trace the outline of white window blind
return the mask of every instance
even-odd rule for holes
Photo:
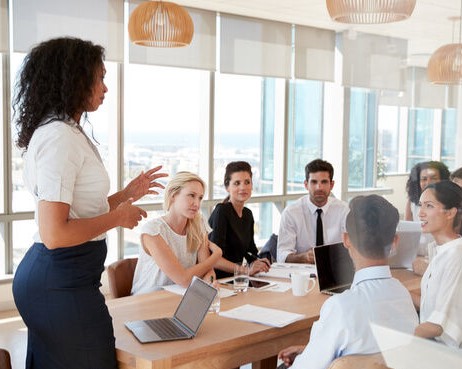
[[[0,52],[6,52],[8,49],[8,21],[7,4],[7,0],[0,0]]]
[[[208,70],[212,71],[216,71],[216,13],[214,12],[190,8],[186,8],[193,21],[194,27],[194,33],[192,41],[190,45],[184,47],[172,48],[163,48],[149,47],[136,45],[130,42],[129,49],[129,59],[131,63],[183,67]],[[142,1],[134,0],[130,4],[130,14]]]
[[[406,82],[405,63],[407,56],[407,40],[356,32],[344,31],[339,39],[340,43],[339,48],[343,55],[343,85],[350,87],[361,87],[371,89],[378,89],[404,91],[406,87]]]
[[[334,81],[335,44],[336,36],[334,31],[295,25],[295,67],[294,74],[295,78],[324,81]]]
[[[408,74],[408,93],[410,93],[411,107],[424,108],[433,108],[437,109],[439,108],[444,109],[447,105],[447,89],[445,85],[439,85],[433,84],[428,81],[426,68],[420,67],[409,67]]]
[[[236,16],[227,14],[220,14],[221,31],[220,36],[220,72],[237,74],[261,76],[291,78],[291,24],[252,18]]]
[[[123,15],[124,1],[118,0],[13,0],[13,22],[14,32],[13,47],[15,52],[27,52],[36,44],[52,38],[68,36],[89,40],[104,47],[106,51],[106,59],[112,61],[123,62]]]

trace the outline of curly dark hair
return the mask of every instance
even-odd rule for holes
[[[444,163],[437,161],[429,161],[425,162],[418,163],[412,168],[408,179],[406,185],[406,189],[408,196],[409,200],[413,203],[417,205],[419,201],[422,191],[420,184],[420,175],[421,171],[430,168],[438,170],[441,180],[445,180],[449,179],[450,173],[448,167]]]
[[[33,48],[25,58],[16,81],[16,91],[13,101],[13,106],[18,134],[16,142],[18,147],[27,150],[29,143],[34,132],[39,126],[57,119],[66,120],[80,113],[84,113],[87,100],[91,94],[97,71],[104,61],[104,48],[89,41],[66,37],[53,39],[43,42]],[[48,116],[54,117],[48,121],[42,122]]]

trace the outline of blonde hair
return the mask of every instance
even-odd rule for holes
[[[165,189],[164,194],[164,202],[163,207],[165,211],[169,211],[174,197],[177,194],[184,188],[187,183],[195,181],[200,182],[205,192],[205,182],[197,175],[193,173],[185,171],[180,171],[170,180]],[[201,214],[198,212],[193,219],[188,219],[186,224],[187,246],[187,251],[192,252],[197,251],[202,243],[204,242],[207,235],[203,226]]]

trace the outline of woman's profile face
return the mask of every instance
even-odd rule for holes
[[[243,171],[238,172],[234,172],[231,177],[228,187],[226,189],[229,194],[231,202],[235,201],[236,202],[244,202],[248,200],[251,196],[252,192],[252,179],[250,173]]]
[[[427,186],[432,183],[435,183],[441,181],[440,171],[434,168],[425,168],[427,169],[423,169],[420,173],[420,186],[422,190]]]
[[[433,189],[427,189],[422,194],[419,203],[420,208],[418,216],[421,222],[422,233],[438,233],[452,227],[453,221],[449,211],[445,209],[443,204],[437,200]]]
[[[178,193],[175,194],[172,200],[172,204],[169,210],[175,212],[179,216],[184,217],[190,219],[194,218],[200,210],[200,206],[204,195],[204,189],[201,183],[197,181],[190,181],[185,184]]]
[[[108,90],[107,86],[105,85],[104,80],[106,72],[105,68],[102,63],[101,66],[97,68],[95,77],[92,88],[91,96],[90,96],[85,110],[89,112],[96,111],[103,103],[105,96],[105,94]]]

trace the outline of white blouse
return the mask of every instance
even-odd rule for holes
[[[102,162],[94,146],[80,129],[75,122],[54,121],[37,128],[32,137],[24,157],[25,161],[23,175],[25,185],[32,194],[36,203],[35,220],[38,225],[38,204],[40,200],[65,203],[70,205],[69,219],[88,218],[98,216],[109,211],[108,195],[110,187],[109,178]],[[34,236],[34,242],[42,242],[38,231]],[[105,238],[105,234],[101,234],[93,240],[99,240]]]
[[[420,318],[420,323],[429,322],[440,325],[443,329],[443,334],[436,339],[443,342],[447,345],[455,347],[462,347],[462,237],[438,246],[432,245],[435,252],[423,277],[421,283],[421,295]]]
[[[153,236],[160,235],[175,255],[183,268],[187,269],[193,266],[197,263],[197,251],[191,252],[187,251],[187,236],[178,234],[173,231],[163,218],[158,218],[147,221],[141,228],[140,234],[148,234]],[[148,255],[141,245],[137,264],[134,275],[132,290],[131,294],[139,294],[146,293],[161,289],[162,286],[175,284],[160,268],[156,263],[152,256]],[[205,232],[209,233],[211,230],[202,217],[202,224]]]

